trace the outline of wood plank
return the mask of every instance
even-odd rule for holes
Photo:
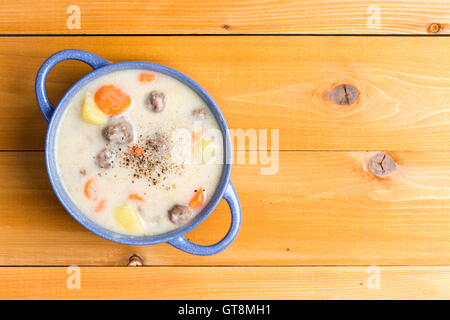
[[[0,152],[0,258],[0,265],[126,265],[130,256],[135,253],[142,257],[145,265],[403,265],[448,265],[450,261],[450,170],[450,151],[429,151],[425,152],[399,152],[391,153],[398,166],[387,178],[380,178],[368,173],[367,161],[373,153],[359,152],[280,152],[279,172],[274,175],[261,175],[261,165],[238,164],[233,167],[232,179],[239,195],[243,211],[243,222],[241,231],[235,242],[225,251],[215,256],[201,257],[186,254],[166,244],[147,246],[127,246],[105,240],[87,231],[66,213],[53,194],[45,172],[44,157],[41,152]],[[223,200],[219,206],[203,224],[188,234],[188,238],[199,244],[212,244],[225,234],[230,220],[229,210]]]
[[[365,267],[129,267],[84,267],[79,269],[79,282],[73,282],[75,272],[64,267],[18,267],[0,268],[0,299],[186,299],[315,299],[448,299],[450,295],[450,267],[380,267],[376,270]],[[74,283],[79,283],[81,289],[75,289]],[[379,274],[379,283],[374,280]]]
[[[448,33],[450,7],[447,1],[443,0],[428,1],[424,0],[404,1],[357,0],[333,1],[292,0],[244,1],[239,0],[215,1],[200,0],[187,2],[182,0],[158,1],[99,1],[79,0],[74,3],[51,0],[44,3],[37,0],[17,0],[13,1],[0,1],[0,31],[4,34],[111,34],[137,33],[142,34],[158,34],[171,33],[180,34],[201,33],[211,34],[260,33],[291,34],[299,33],[332,34],[338,33],[355,34],[427,34],[430,23],[438,23],[442,25],[440,32]],[[77,4],[80,11],[79,29],[69,29],[66,22],[75,12],[68,6]],[[69,21],[72,27],[74,22]]]
[[[443,57],[450,56],[450,43],[444,38],[314,37],[79,37],[60,38],[3,38],[0,52],[0,150],[43,149],[46,125],[36,105],[34,94],[34,78],[39,67],[48,56],[61,49],[76,48],[89,50],[116,62],[127,60],[145,60],[168,65],[189,75],[209,91],[223,111],[230,127],[236,129],[279,129],[279,148],[283,150],[411,150],[448,149],[450,130],[449,108],[450,102],[450,61]],[[65,62],[55,68],[49,77],[48,88],[52,101],[56,102],[73,83],[89,71],[88,67],[78,62]],[[353,84],[360,92],[358,100],[351,106],[337,105],[327,98],[332,87],[343,83]]]

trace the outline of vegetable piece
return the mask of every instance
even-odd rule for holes
[[[198,143],[201,140],[203,133],[201,128],[192,132],[192,136],[194,144]]]
[[[88,199],[96,200],[97,198],[97,192],[95,182],[93,178],[90,178],[86,183],[84,189],[84,193]]]
[[[189,206],[193,209],[199,208],[200,207],[204,204],[205,198],[205,193],[203,189],[201,188],[199,188],[196,192],[194,196],[189,203]]]
[[[143,156],[145,152],[142,148],[135,146],[129,148],[129,152],[132,154],[136,154],[137,156],[141,157]]]
[[[202,157],[203,163],[207,163],[206,164],[213,162],[214,159],[215,161],[216,151],[216,145],[213,140],[207,140],[203,139],[202,142]]]
[[[98,107],[94,100],[93,96],[90,92],[86,92],[81,110],[81,115],[83,120],[94,125],[101,126],[105,124],[108,118],[106,114],[100,109]]]
[[[129,197],[130,200],[136,200],[143,201],[144,199],[140,196],[137,194],[130,194]]]
[[[106,85],[98,89],[95,95],[95,101],[97,105],[105,114],[110,115],[118,115],[125,111],[129,107],[131,103],[131,99],[128,95],[118,88],[113,85]]]
[[[154,74],[148,73],[140,73],[139,77],[139,81],[142,82],[150,82],[154,80],[156,79],[154,78],[156,78]]]
[[[143,225],[141,219],[137,210],[133,204],[128,201],[121,206],[115,209],[114,216],[117,223],[126,231],[130,233],[139,234],[143,233]]]
[[[106,200],[101,200],[95,208],[94,211],[95,213],[99,213],[101,211],[105,208]]]
[[[202,145],[201,143],[203,132],[201,128],[197,128],[199,129],[194,129],[192,132],[192,142],[193,140],[192,147],[192,154],[194,163],[201,163],[203,162],[202,155]]]

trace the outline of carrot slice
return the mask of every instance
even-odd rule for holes
[[[117,115],[123,112],[129,107],[131,103],[131,99],[128,95],[118,88],[113,85],[106,85],[98,89],[95,95],[95,101],[97,105],[105,114],[110,115]]]
[[[196,192],[194,196],[189,203],[189,206],[194,209],[201,207],[204,203],[205,199],[205,194],[202,188],[199,188],[197,192]]]
[[[195,143],[199,142],[202,137],[203,134],[202,129],[198,129],[198,130],[192,132],[192,138],[194,143]]]
[[[140,196],[137,194],[130,194],[129,197],[130,200],[136,200],[143,201],[144,199]]]
[[[105,207],[106,200],[103,200],[99,202],[95,209],[94,208],[95,213],[98,213],[104,209]]]
[[[148,73],[140,73],[139,77],[139,81],[142,82],[150,82],[154,80],[156,79],[154,78],[156,78],[154,74]]]
[[[97,192],[95,183],[93,178],[90,178],[86,183],[84,188],[84,192],[87,198],[90,199],[96,200],[97,196]]]
[[[129,152],[132,154],[135,154],[139,156],[140,157],[142,157],[143,156],[145,151],[142,148],[134,146],[134,147],[129,148]]]

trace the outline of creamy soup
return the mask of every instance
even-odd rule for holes
[[[166,75],[145,70],[125,70],[111,73],[95,79],[77,93],[69,103],[57,130],[56,151],[57,169],[65,189],[76,206],[87,216],[101,226],[120,233],[138,235],[151,235],[163,233],[184,225],[202,210],[216,190],[221,176],[223,164],[223,138],[215,118],[203,100],[191,89],[179,81]]]

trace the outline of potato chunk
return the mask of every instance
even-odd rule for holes
[[[216,151],[217,147],[214,141],[210,140],[207,140],[203,139],[202,142],[202,157],[203,163],[208,164],[215,162],[216,158]]]
[[[130,233],[137,234],[142,234],[144,229],[140,216],[133,204],[128,201],[121,206],[115,209],[114,216],[117,223],[126,231]]]
[[[83,103],[81,112],[82,118],[83,120],[87,122],[98,126],[102,126],[107,122],[108,116],[101,110],[100,110],[95,102],[92,94],[88,92],[86,92]]]

